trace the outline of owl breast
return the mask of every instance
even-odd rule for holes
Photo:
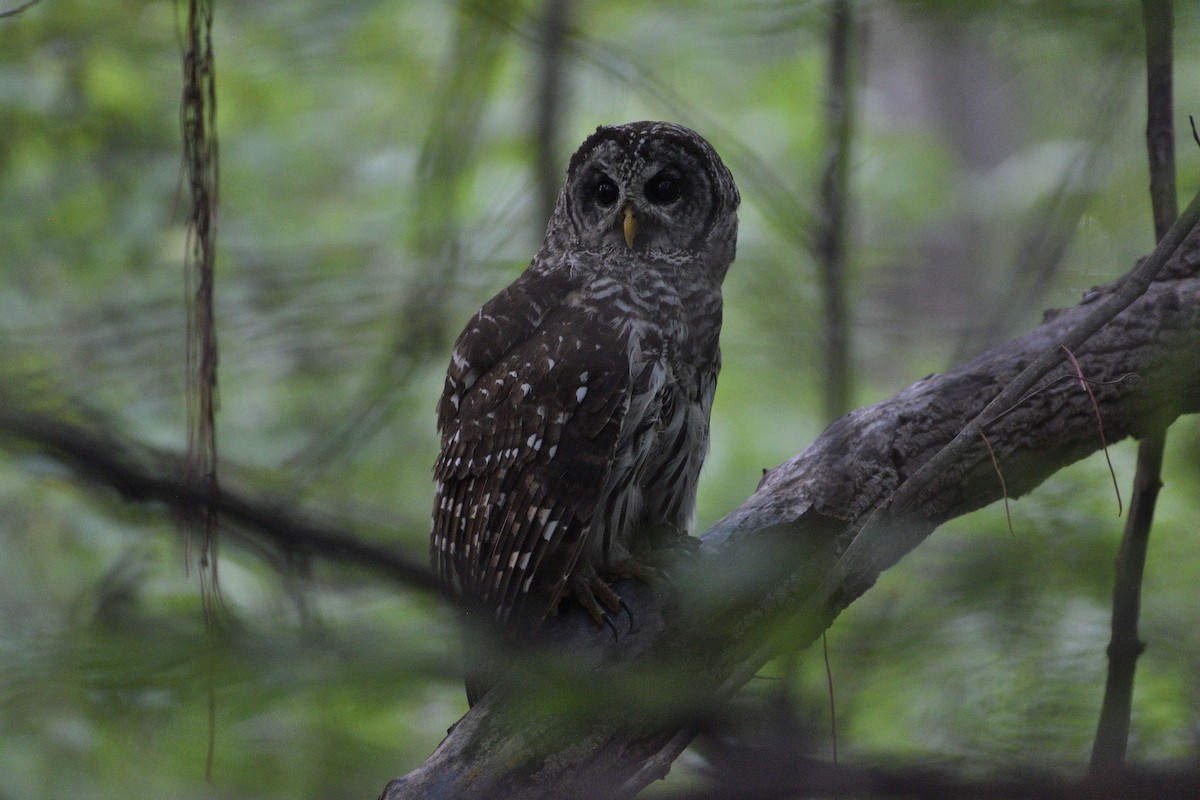
[[[692,530],[698,477],[708,448],[710,412],[720,364],[718,342],[721,308],[720,290],[699,286],[681,296],[678,278],[642,272],[624,284],[611,279],[599,279],[589,288],[587,305],[598,323],[620,328],[627,343],[629,386],[628,406],[618,439],[612,470],[603,490],[597,515],[589,528],[582,557],[601,575],[653,545],[638,538],[665,529],[672,534],[687,534]]]

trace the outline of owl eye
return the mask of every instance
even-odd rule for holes
[[[645,186],[645,195],[650,202],[659,205],[665,205],[673,202],[679,198],[681,191],[681,182],[675,174],[664,171],[654,176]]]
[[[613,205],[619,199],[619,191],[614,182],[607,178],[601,178],[596,184],[593,191],[596,202],[600,205],[605,207]]]

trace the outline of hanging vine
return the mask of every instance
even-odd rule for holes
[[[216,458],[217,350],[213,305],[215,246],[218,197],[218,152],[215,125],[215,78],[211,40],[212,8],[211,0],[189,0],[183,58],[183,91],[181,112],[185,167],[191,198],[191,211],[188,223],[185,274],[187,317],[187,479],[206,493],[215,493],[217,486]],[[217,595],[216,516],[213,505],[206,505],[203,510],[186,518],[190,545],[196,545],[207,615],[212,612]]]
[[[183,47],[183,79],[181,113],[184,162],[191,200],[184,268],[187,315],[186,372],[187,424],[188,436],[184,475],[188,484],[197,488],[202,497],[214,498],[218,495],[216,425],[218,360],[213,297],[218,198],[218,148],[215,121],[216,108],[214,63],[212,45],[212,0],[189,0]],[[217,556],[218,516],[213,502],[206,502],[180,518],[188,544],[188,563],[196,554],[206,623],[212,630],[219,602]],[[214,671],[211,646],[208,655],[208,736],[205,775],[210,781],[215,744],[215,702]]]

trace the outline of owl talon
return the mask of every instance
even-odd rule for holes
[[[572,594],[592,618],[597,626],[607,625],[613,627],[607,612],[617,613],[621,608],[623,602],[617,593],[591,569],[580,571],[570,579],[552,605],[551,614],[556,615],[563,599]]]
[[[610,616],[606,615],[604,617],[604,622],[612,633],[614,638],[614,642],[619,641],[619,636],[615,625]]]
[[[632,634],[635,630],[634,625],[634,619],[632,610],[628,604],[621,598],[620,603],[621,608],[625,611],[629,618],[629,628],[628,633]]]

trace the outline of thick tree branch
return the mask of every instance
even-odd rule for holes
[[[1073,352],[1145,292],[1200,219],[1200,193],[1162,237],[1152,254],[1103,294],[1093,308],[1063,332],[1059,339],[1035,354],[1035,358],[1016,375],[965,425],[961,428],[949,443],[921,465],[915,474],[899,486],[886,504],[887,514],[902,518],[918,499],[936,480],[936,476],[951,466],[979,437],[989,425],[1008,412],[1035,383],[1062,362],[1065,357],[1062,348]]]
[[[946,373],[929,376],[882,403],[844,415],[802,453],[765,475],[754,495],[705,534],[684,605],[674,609],[642,585],[619,586],[638,626],[617,640],[578,613],[557,620],[552,637],[578,660],[617,663],[621,668],[595,671],[576,687],[596,703],[573,724],[559,708],[540,711],[528,691],[554,681],[548,670],[515,667],[508,691],[494,691],[466,715],[424,764],[386,788],[384,798],[486,798],[628,797],[665,772],[701,720],[782,649],[807,645],[885,570],[942,523],[999,499],[999,487],[987,449],[978,440],[928,479],[903,518],[868,545],[856,544],[869,517],[1025,370],[1110,303],[1125,302],[1132,277],[1092,294],[1078,307],[1050,314],[1045,324]],[[1200,411],[1200,237],[1192,237],[1160,273],[1162,279],[1073,349],[1100,405],[1108,441],[1142,436],[1181,414]],[[1041,377],[1030,390],[988,417],[987,437],[1003,470],[1010,496],[1025,494],[1055,472],[1099,448],[1093,408],[1072,370],[1060,365]],[[661,692],[629,692],[648,681],[656,664],[673,677]],[[637,697],[629,707],[614,707],[615,697]]]

